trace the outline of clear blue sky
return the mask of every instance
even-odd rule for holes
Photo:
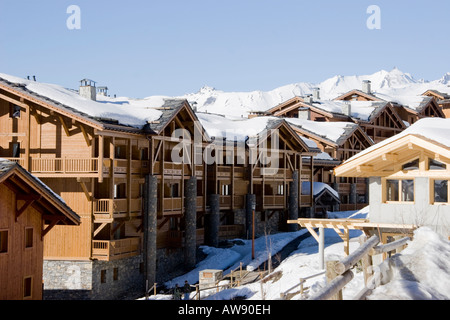
[[[283,85],[303,81],[316,83],[336,75],[370,74],[382,69],[390,70],[395,66],[419,79],[435,80],[450,70],[450,43],[448,39],[450,28],[450,0],[409,1],[321,0],[312,1],[290,0],[173,0],[156,1],[136,0],[119,1],[92,0],[0,0],[0,72],[19,76],[36,75],[39,81],[61,84],[76,89],[81,78],[90,78],[110,88],[110,93],[140,98],[152,95],[181,95],[198,91],[202,86],[207,85],[226,91],[271,90]],[[369,5],[378,5],[381,10],[381,30],[370,30],[365,26],[369,16],[366,12]],[[71,4],[81,8],[81,30],[69,30],[65,23],[70,16],[66,11]]]

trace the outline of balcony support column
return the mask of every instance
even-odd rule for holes
[[[157,176],[148,175],[146,177],[144,203],[144,212],[143,216],[144,220],[144,244],[145,278],[146,284],[151,288],[156,281],[157,241]]]
[[[289,189],[289,207],[288,212],[289,220],[297,220],[299,217],[298,198],[299,200],[299,175],[298,171],[294,171],[292,175],[293,182],[290,182]],[[292,224],[288,224],[288,231],[290,232],[294,232],[298,231],[298,225]]]
[[[205,244],[212,247],[218,247],[219,243],[219,236],[220,214],[220,195],[216,194],[212,194],[209,199],[210,207],[210,213],[205,215]]]
[[[185,181],[185,229],[185,265],[187,269],[191,269],[195,267],[196,263],[196,232],[197,210],[197,177],[191,177],[190,179]]]

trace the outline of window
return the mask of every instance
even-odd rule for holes
[[[429,158],[428,166],[428,170],[446,170],[447,168],[446,164],[443,163],[436,160],[430,159]]]
[[[106,283],[106,270],[101,270],[101,283]]]
[[[405,171],[419,170],[419,159],[417,159],[412,161],[408,163],[407,163],[402,166],[402,170]]]
[[[25,248],[32,248],[33,246],[33,228],[26,228],[25,231]]]
[[[23,297],[24,299],[28,299],[32,298],[32,277],[25,277],[23,283]]]
[[[114,268],[113,271],[113,280],[116,281],[118,280],[119,274],[118,276],[119,270],[118,268]]]
[[[20,106],[15,105],[11,104],[10,105],[10,118],[15,119],[20,118],[21,110]]]
[[[0,231],[0,254],[3,253],[7,253],[8,251],[8,231],[6,230],[2,230],[4,231]]]
[[[12,158],[20,158],[20,143],[12,143]]]
[[[433,197],[432,202],[435,203],[448,203],[448,198],[449,200],[448,193],[448,181],[446,180],[434,180],[433,187],[434,192],[433,193]]]
[[[222,184],[221,189],[221,195],[227,196],[231,195],[231,185],[226,184]]]
[[[399,181],[397,180],[387,180],[386,183],[386,192],[387,190],[386,197],[386,201],[399,201]]]
[[[414,180],[386,180],[386,202],[414,202]]]
[[[277,187],[277,195],[284,195],[284,186],[283,184],[279,184]]]

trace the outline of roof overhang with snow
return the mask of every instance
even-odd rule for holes
[[[337,177],[385,177],[402,175],[406,176],[417,175],[436,175],[436,172],[431,172],[427,170],[428,165],[426,160],[431,159],[437,160],[447,165],[447,170],[450,170],[450,148],[434,140],[418,134],[408,134],[399,136],[395,139],[391,139],[386,143],[380,143],[364,151],[337,167],[334,171]],[[415,171],[407,172],[403,170],[403,165],[417,159],[418,159],[420,169]]]

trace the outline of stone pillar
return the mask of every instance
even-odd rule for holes
[[[148,288],[151,288],[156,281],[156,272],[157,250],[157,189],[158,185],[156,176],[149,175],[146,177],[143,214],[144,222],[144,246],[145,280],[147,283]]]
[[[191,269],[195,267],[196,263],[196,231],[197,209],[197,177],[191,177],[190,179],[185,181],[184,196],[185,194],[185,265],[187,269]]]
[[[288,216],[289,220],[297,220],[299,217],[299,210],[298,206],[299,196],[299,187],[298,189],[299,181],[299,175],[298,171],[294,171],[292,177],[293,177],[293,181],[289,183],[289,203]],[[299,227],[298,224],[288,224],[288,231],[291,232],[297,232]]]
[[[209,246],[215,247],[219,247],[219,237],[220,215],[220,195],[216,194],[212,194],[209,198],[210,208],[210,213],[205,215],[205,244]]]
[[[253,229],[253,214],[256,207],[256,195],[252,194],[247,194],[246,197],[246,231],[247,239],[252,239]]]

